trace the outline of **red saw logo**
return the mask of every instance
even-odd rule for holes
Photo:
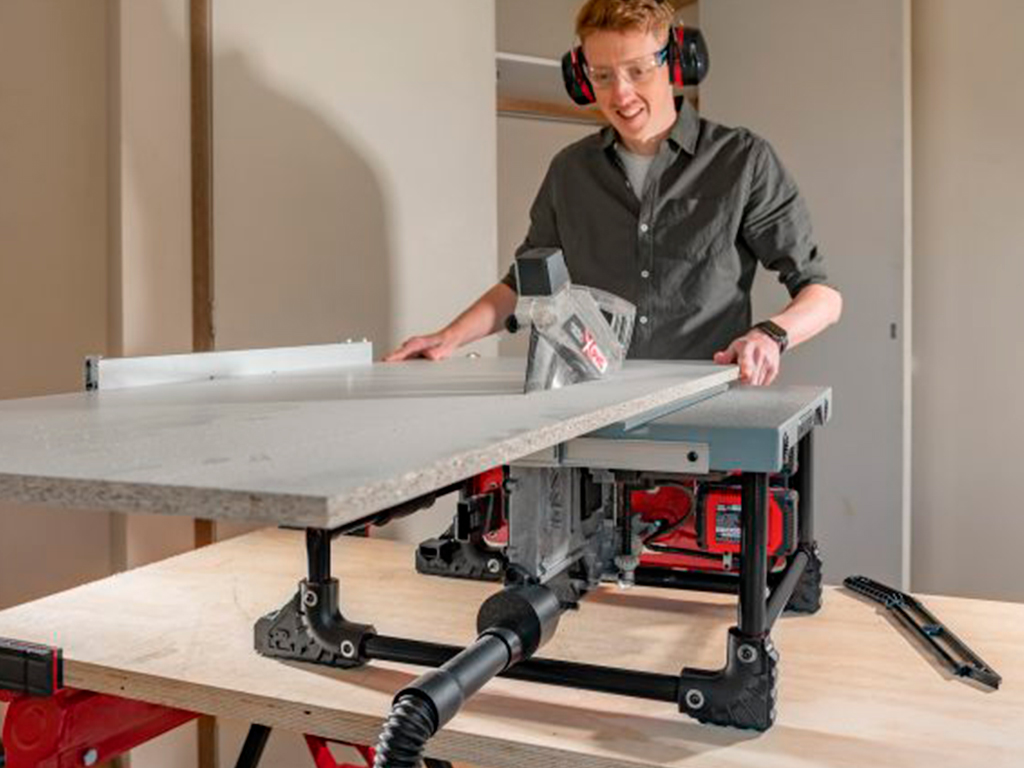
[[[608,367],[608,360],[597,344],[592,334],[589,330],[584,330],[582,351],[600,373],[604,374]]]
[[[576,315],[571,315],[563,325],[563,329],[578,347],[584,356],[600,374],[604,374],[608,368],[609,364],[606,355],[599,347],[593,334]]]

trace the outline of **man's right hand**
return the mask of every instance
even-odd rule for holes
[[[404,341],[401,346],[384,357],[384,362],[394,362],[416,358],[423,358],[436,361],[450,357],[458,346],[458,342],[448,334],[442,331],[437,333],[412,337]]]

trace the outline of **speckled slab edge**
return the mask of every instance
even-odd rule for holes
[[[475,412],[487,412],[483,404],[524,414],[545,416],[532,426],[520,428],[506,413],[499,428],[474,442],[463,440],[461,449],[448,451],[443,430],[435,436],[437,444],[428,460],[415,460],[393,470],[379,472],[368,482],[356,482],[340,488],[321,483],[310,491],[297,482],[298,492],[291,492],[286,472],[279,472],[276,482],[224,482],[183,472],[172,483],[140,476],[125,480],[95,462],[83,473],[51,471],[43,459],[14,471],[0,463],[0,499],[75,509],[98,509],[132,513],[146,512],[255,521],[310,527],[337,527],[458,482],[477,473],[617,422],[635,419],[644,413],[661,414],[674,403],[685,403],[704,390],[720,388],[736,378],[736,368],[696,364],[638,363],[622,379],[588,383],[559,391],[478,399],[479,395],[457,396],[423,403],[421,407],[453,408],[453,404],[474,403]],[[510,361],[481,361],[467,371],[465,362],[452,364],[456,384],[491,370],[490,365],[507,378]],[[60,396],[66,399],[35,398],[32,407],[59,412],[79,396]],[[444,370],[443,364],[432,364],[424,373]],[[342,461],[331,471],[340,476],[345,470]],[[458,430],[459,413],[451,419],[451,429]],[[0,408],[0,426],[6,413]],[[448,439],[450,446],[460,441]]]

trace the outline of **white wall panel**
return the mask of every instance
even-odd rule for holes
[[[909,577],[909,401],[905,365],[910,343],[906,275],[909,268],[909,13],[905,0],[769,0],[709,0],[701,5],[701,26],[707,36],[712,58],[710,73],[701,90],[701,110],[710,120],[748,127],[771,141],[808,200],[819,242],[827,255],[830,278],[844,295],[845,305],[841,324],[783,358],[783,382],[827,384],[835,388],[835,418],[818,436],[817,525],[829,581],[835,582],[852,573],[863,573],[898,586]],[[772,276],[763,275],[755,290],[755,314],[762,318],[780,309],[789,298]]]
[[[967,3],[952,0],[920,0],[914,3],[915,294],[914,395],[914,537],[913,584],[918,590],[1024,602],[1024,582],[1018,567],[1024,524],[1015,478],[1022,462],[1021,438],[1024,433],[1024,404],[1020,384],[1024,377],[1024,344],[1020,337],[1024,252],[1021,225],[1024,209],[1021,181],[1024,176],[1024,106],[1020,78],[1024,65],[1020,31],[1024,26],[1024,3],[1014,0]]]

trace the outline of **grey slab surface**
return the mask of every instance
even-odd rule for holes
[[[764,387],[734,386],[726,392],[632,429],[615,425],[598,430],[591,436],[621,441],[626,452],[630,441],[698,443],[706,444],[709,449],[709,465],[712,470],[741,470],[757,472],[777,472],[782,469],[787,453],[810,428],[827,422],[831,416],[832,388],[808,386],[782,386]]]
[[[145,387],[0,402],[0,500],[133,512],[157,512],[322,527],[336,527],[566,440],[680,402],[735,379],[738,369],[697,362],[631,362],[612,378],[548,392],[521,394],[525,363],[519,359],[462,359],[433,363],[424,361],[323,371]]]

